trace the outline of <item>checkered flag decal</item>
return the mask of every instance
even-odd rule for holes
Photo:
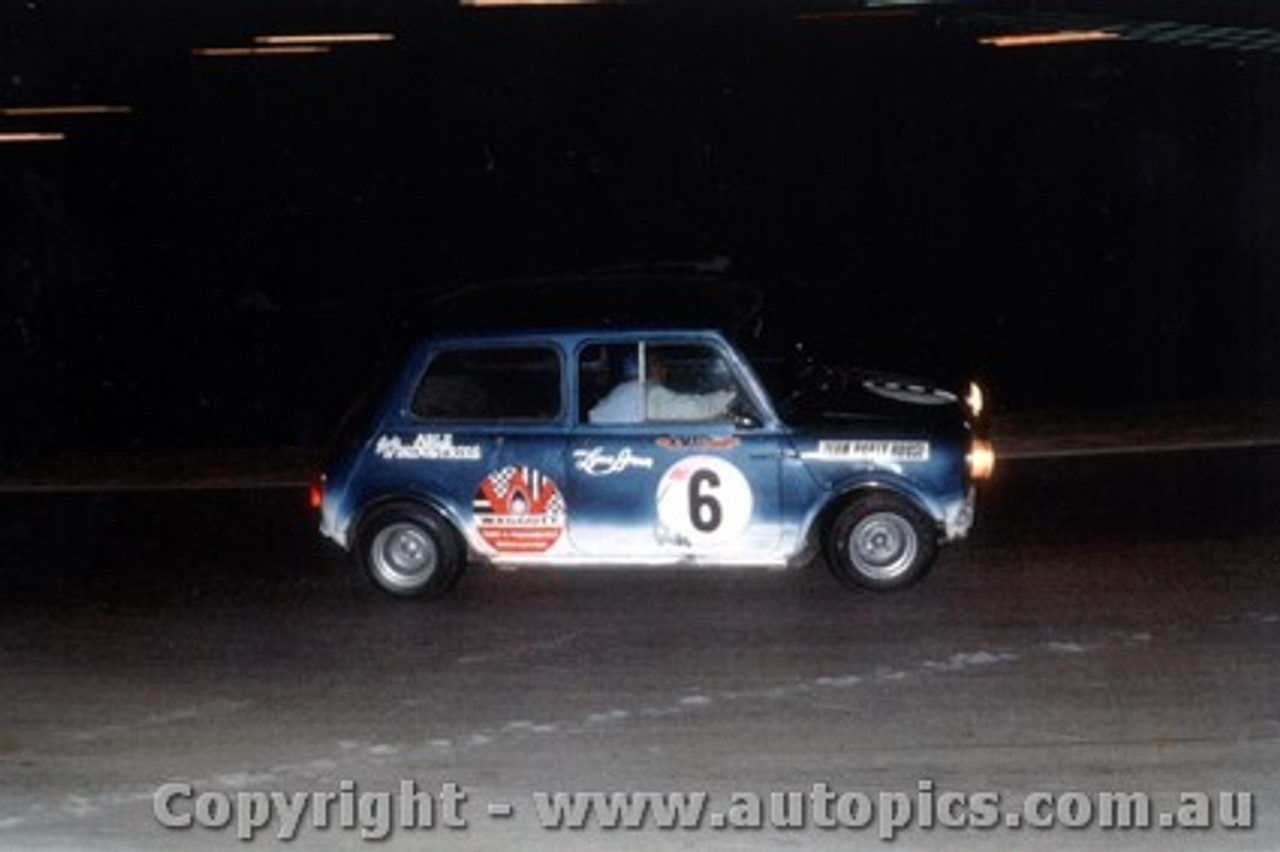
[[[523,466],[511,466],[492,473],[482,481],[473,501],[476,525],[480,536],[495,551],[502,554],[521,553],[543,553],[552,547],[560,538],[565,526],[567,505],[555,482],[537,470]]]
[[[554,483],[545,476],[541,471],[524,466],[510,466],[490,474],[473,501],[473,510],[483,513],[501,513],[507,509],[507,501],[515,488],[523,484],[525,493],[535,511],[549,515],[562,515],[566,509],[565,499]]]

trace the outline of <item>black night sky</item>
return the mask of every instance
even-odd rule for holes
[[[64,132],[63,142],[0,144],[0,384],[6,465],[65,451],[323,444],[344,409],[405,342],[430,329],[432,296],[472,282],[630,264],[729,258],[731,276],[767,292],[771,321],[846,362],[895,369],[979,374],[1004,410],[1121,407],[1274,397],[1280,376],[1280,56],[1266,40],[1280,16],[1254,3],[960,4],[930,7],[776,4],[671,4],[510,9],[396,2],[23,2],[8,3],[0,23],[0,132]],[[378,32],[393,40],[335,45],[326,54],[207,56],[193,49],[258,47],[260,35]],[[1042,47],[996,48],[980,41],[991,35],[1065,28],[1125,28],[1130,38]],[[23,114],[20,108],[55,104],[127,105],[128,111],[59,117]]]

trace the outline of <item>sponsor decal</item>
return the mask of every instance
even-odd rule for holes
[[[384,459],[393,460],[477,460],[481,458],[481,449],[479,445],[456,445],[452,434],[420,433],[409,443],[405,443],[398,435],[384,435],[378,439],[375,449],[377,455]]]
[[[705,450],[720,450],[731,449],[740,445],[740,440],[734,436],[713,436],[699,435],[677,436],[662,436],[656,439],[655,444],[663,449],[680,450],[694,449]]]
[[[928,441],[887,439],[857,439],[855,440],[823,440],[818,442],[816,451],[803,454],[805,459],[843,461],[854,460],[890,462],[921,462],[928,461],[930,454],[930,445]]]
[[[495,551],[501,553],[542,553],[551,548],[560,538],[565,528],[567,513],[564,497],[555,482],[536,469],[523,466],[510,466],[489,474],[481,483],[473,499],[474,518],[480,536]]]
[[[753,497],[750,485],[742,472],[723,458],[703,455],[686,458],[672,465],[664,474],[656,490],[657,516],[656,538],[662,543],[692,548],[714,547],[731,541],[746,529],[752,515]]]
[[[603,447],[598,446],[588,449],[578,449],[574,451],[575,467],[586,475],[595,477],[612,475],[634,467],[638,468],[651,469],[654,463],[653,458],[636,455],[630,447],[623,447],[616,453],[607,453]]]

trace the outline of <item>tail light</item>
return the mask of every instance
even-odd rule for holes
[[[993,444],[989,440],[974,439],[971,444],[970,451],[966,458],[971,478],[975,480],[985,480],[990,478],[993,474],[996,462],[996,456]]]
[[[314,510],[318,510],[322,507],[324,494],[325,477],[322,473],[316,475],[311,482],[309,492],[309,501],[310,507]]]

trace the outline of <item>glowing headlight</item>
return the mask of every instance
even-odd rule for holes
[[[980,439],[974,439],[971,444],[970,451],[966,458],[971,478],[975,480],[985,480],[990,478],[993,474],[996,462],[996,456],[993,444],[989,441]]]
[[[984,405],[984,398],[982,388],[975,382],[971,381],[968,386],[967,394],[965,399],[968,406],[973,417],[977,418],[981,417]]]

